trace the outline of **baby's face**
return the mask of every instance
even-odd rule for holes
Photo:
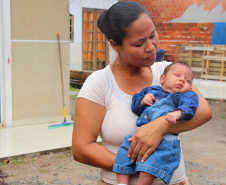
[[[169,69],[169,70],[166,75],[162,75],[160,79],[160,81],[162,84],[162,89],[170,93],[174,93],[181,92],[183,93],[191,90],[192,86],[192,79],[193,75],[191,70],[186,66],[178,64],[174,65]]]

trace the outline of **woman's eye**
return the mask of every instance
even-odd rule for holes
[[[136,47],[141,47],[143,43],[139,44],[141,45],[136,45]]]
[[[150,38],[152,39],[156,36],[154,35],[150,36]]]

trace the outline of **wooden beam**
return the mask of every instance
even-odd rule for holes
[[[224,61],[226,61],[226,57],[212,56],[203,56],[203,59],[210,60]]]
[[[221,76],[224,76],[225,68],[225,61],[222,61],[221,72]],[[226,58],[226,50],[222,50],[222,56]],[[223,48],[226,49],[225,46],[225,44]]]
[[[201,67],[191,67],[192,71],[197,72],[206,72],[206,69]]]
[[[201,77],[206,79],[210,79],[221,80],[226,80],[226,76],[221,76],[209,75],[205,75],[201,74]]]
[[[189,50],[189,64],[190,68],[192,65],[193,51],[191,50]],[[191,49],[193,45],[191,43],[190,45]]]
[[[191,46],[187,46],[186,45],[185,50],[197,50],[200,51],[198,50],[203,51],[214,51],[214,47],[203,47]]]

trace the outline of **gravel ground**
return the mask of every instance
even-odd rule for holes
[[[188,178],[192,181],[194,185],[226,185],[226,102],[216,101],[209,101],[210,105],[213,111],[214,117],[210,122],[199,128],[192,131],[180,134],[181,143],[186,167],[186,171]],[[0,161],[0,168],[7,172],[9,176],[6,180],[9,184],[14,185],[30,184],[35,185],[53,184],[56,185],[60,184],[67,185],[92,185],[96,184],[100,177],[99,169],[79,163],[73,160],[71,149],[68,148],[60,151],[52,151],[26,156],[15,157],[3,160]],[[74,100],[71,101],[72,107],[74,104]]]

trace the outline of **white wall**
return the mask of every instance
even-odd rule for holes
[[[2,40],[3,36],[2,38],[2,17],[3,19],[2,12],[2,2],[0,2],[0,126],[1,124],[1,116],[2,112],[1,114],[2,106],[2,99],[1,101],[2,97],[2,81],[1,83],[2,79],[2,73],[3,75],[2,71],[2,67],[3,55],[3,49],[2,42],[3,44]]]
[[[0,49],[1,55],[0,59],[1,69],[1,87],[2,85],[1,94],[1,98],[2,96],[1,103],[1,111],[2,124],[6,125],[8,127],[12,126],[12,83],[11,56],[11,31],[10,10],[10,1],[8,0],[4,0],[0,1],[0,23],[1,27],[0,36],[1,40],[0,41]]]
[[[74,17],[74,43],[71,43],[70,46],[70,69],[73,70],[82,70],[82,8],[88,8],[105,9],[107,10],[108,9],[114,4],[119,1],[117,0],[75,0],[70,3],[70,12]],[[113,61],[115,56],[117,56],[111,48],[109,53],[110,57],[110,62],[112,62]]]

